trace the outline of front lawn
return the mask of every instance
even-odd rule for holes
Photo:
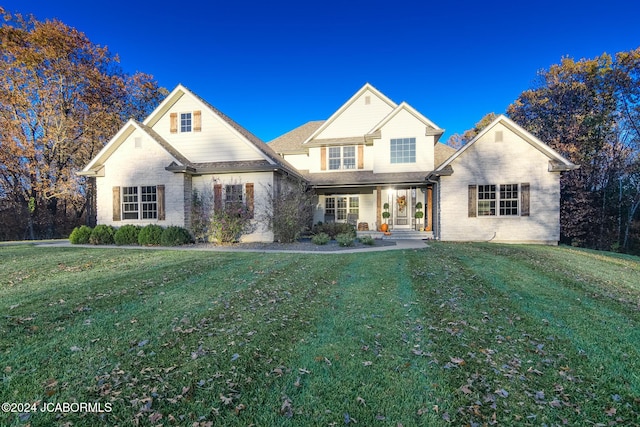
[[[1,402],[49,404],[75,402],[100,403],[102,411],[0,412],[0,425],[169,425],[308,426],[345,425],[384,426],[505,424],[510,425],[640,425],[640,262],[639,258],[559,247],[434,243],[422,250],[340,254],[287,254],[10,246],[0,248],[0,342]]]

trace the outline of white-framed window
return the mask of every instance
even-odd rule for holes
[[[518,216],[518,203],[519,197],[518,184],[500,184],[499,216]]]
[[[519,216],[519,184],[490,184],[488,185],[478,185],[477,190],[477,212],[478,216]]]
[[[180,131],[181,133],[186,132],[191,132],[192,130],[192,115],[191,111],[186,113],[180,113]]]
[[[478,216],[492,216],[496,215],[496,185],[478,185]]]
[[[345,146],[343,147],[329,147],[328,152],[328,169],[331,170],[352,169],[356,168],[356,146]]]
[[[225,202],[227,206],[232,205],[242,204],[243,200],[243,184],[231,184],[225,186]]]
[[[157,219],[158,217],[157,190],[157,186],[143,186],[140,188],[141,192],[141,205],[142,219]]]
[[[390,161],[392,164],[409,163],[416,163],[416,138],[412,138],[395,138],[390,140]]]
[[[139,219],[139,208],[138,191],[138,187],[122,187],[122,219]]]
[[[359,196],[355,195],[341,195],[337,196],[329,196],[325,197],[325,216],[332,216],[338,222],[344,222],[348,219],[348,214],[359,216]]]
[[[158,219],[157,186],[130,186],[128,187],[122,187],[122,219]]]

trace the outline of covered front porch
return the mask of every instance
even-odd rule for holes
[[[383,186],[320,188],[316,189],[318,196],[314,217],[314,223],[341,222],[347,222],[353,224],[361,232],[368,231],[373,232],[382,231],[382,225],[386,224],[390,232],[413,231],[433,231],[434,206],[433,201],[433,184],[411,185],[405,185],[399,184]]]

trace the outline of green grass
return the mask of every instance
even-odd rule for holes
[[[634,257],[559,247],[436,243],[424,250],[339,254],[267,254],[12,246],[0,247],[0,402],[98,402],[113,408],[107,413],[0,413],[0,425],[197,425],[318,426],[351,424],[390,426],[487,425],[640,425],[640,260]]]

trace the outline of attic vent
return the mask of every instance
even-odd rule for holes
[[[371,97],[369,96],[365,96],[365,105],[370,105],[371,101]]]
[[[495,134],[495,142],[503,142],[503,132],[501,131],[496,131]]]
[[[142,146],[142,138],[140,137],[136,137],[134,140],[134,144],[135,148],[141,148]]]

